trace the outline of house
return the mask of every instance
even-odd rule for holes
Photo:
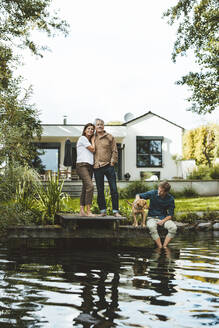
[[[120,125],[105,125],[105,129],[115,137],[117,143],[119,160],[116,170],[119,181],[124,179],[124,174],[128,172],[131,176],[131,180],[138,180],[143,176],[147,177],[147,173],[151,173],[161,179],[170,179],[180,174],[176,164],[172,157],[175,154],[182,155],[182,137],[184,128],[150,111],[136,118],[130,119]],[[66,124],[66,119],[62,125],[58,125],[42,124],[43,131],[41,140],[34,140],[38,148],[43,149],[44,153],[40,158],[45,169],[56,171],[63,168],[65,143],[68,138],[72,143],[73,160],[72,169],[75,170],[76,146],[76,142],[81,135],[84,125],[72,125]]]

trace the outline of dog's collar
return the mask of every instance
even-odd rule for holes
[[[136,201],[134,204],[134,207],[137,211],[139,209],[136,205]]]

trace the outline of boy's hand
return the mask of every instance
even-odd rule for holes
[[[140,198],[141,197],[137,194],[135,197],[135,201],[139,200]]]

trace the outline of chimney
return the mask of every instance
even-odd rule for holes
[[[62,116],[64,117],[63,122],[64,125],[67,125],[67,116],[66,115]]]

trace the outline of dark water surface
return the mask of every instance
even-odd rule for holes
[[[44,248],[32,250],[23,249],[16,252],[9,249],[4,244],[0,244],[0,328],[9,327],[48,327],[55,328],[82,327],[86,328],[95,327],[105,328],[112,327],[151,327],[155,328],[219,327],[219,302],[218,295],[219,289],[218,232],[185,235],[177,237],[166,252],[154,249],[130,250],[87,250]]]

